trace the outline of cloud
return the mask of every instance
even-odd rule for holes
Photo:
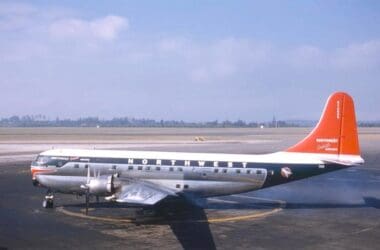
[[[88,21],[87,20],[71,18],[58,20],[52,23],[49,28],[49,32],[51,36],[59,38],[77,39],[86,38],[94,38],[102,40],[114,40],[119,34],[123,30],[128,28],[129,24],[127,19],[123,17],[111,15],[101,18]]]
[[[6,31],[19,29],[24,27],[27,26],[30,19],[37,11],[37,9],[30,5],[18,3],[0,3],[0,31]]]
[[[158,41],[158,50],[160,56],[166,55],[167,59],[176,60],[187,67],[187,72],[192,80],[198,82],[208,82],[230,77],[243,72],[249,72],[257,69],[270,62],[272,55],[272,45],[268,43],[260,43],[250,39],[246,39],[230,37],[207,42],[201,43],[194,40],[181,38],[166,38]]]
[[[333,66],[339,69],[346,70],[363,70],[363,69],[367,70],[378,69],[380,65],[380,40],[374,40],[361,43],[351,44],[346,47],[337,49],[333,54],[333,58],[331,60]]]
[[[313,46],[309,45],[305,45],[295,48],[288,50],[290,51],[285,51],[283,57],[284,55],[283,61],[291,67],[298,69],[318,69],[326,67],[326,64],[328,60],[328,54],[320,48]]]
[[[37,11],[37,9],[31,5],[20,3],[0,3],[0,15],[3,16],[25,15],[28,15]]]
[[[100,115],[97,107],[104,106],[104,114],[145,116],[174,119],[255,119],[270,114],[270,118],[275,113],[287,118],[300,113],[308,114],[299,103],[308,102],[316,96],[324,96],[337,89],[360,93],[367,103],[372,94],[379,92],[380,66],[380,38],[359,43],[349,43],[344,47],[327,49],[317,45],[304,44],[293,47],[269,41],[258,41],[253,37],[206,37],[200,38],[189,36],[183,37],[167,34],[139,31],[132,37],[122,35],[130,27],[127,17],[111,15],[98,16],[91,19],[86,18],[86,13],[79,13],[65,8],[37,7],[17,4],[11,5],[0,4],[0,76],[0,84],[5,91],[0,93],[0,105],[13,107],[8,111],[4,109],[0,115],[26,112],[23,102],[13,100],[15,96],[30,99],[30,110],[43,110],[55,115],[65,112],[66,116],[88,114]],[[286,105],[295,110],[276,105],[278,98],[291,97]],[[380,104],[375,96],[370,103],[374,110]],[[67,94],[78,100],[71,105],[67,99]],[[50,94],[51,88],[62,94],[58,96]],[[316,118],[320,111],[316,105]],[[45,91],[38,95],[36,89]]]

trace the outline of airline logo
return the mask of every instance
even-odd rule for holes
[[[285,167],[281,168],[281,176],[285,178],[288,178],[293,174],[290,168],[288,167]]]
[[[338,138],[316,138],[317,148],[317,150],[322,150],[330,152],[338,152],[338,144],[339,142]]]

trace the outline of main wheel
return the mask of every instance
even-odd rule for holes
[[[53,208],[53,200],[49,199],[44,199],[42,203],[42,206],[45,208]]]

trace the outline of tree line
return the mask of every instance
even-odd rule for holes
[[[241,120],[232,121],[228,120],[220,121],[216,120],[203,122],[189,122],[181,120],[159,120],[143,118],[117,117],[110,119],[103,119],[96,117],[87,117],[75,119],[62,119],[58,117],[54,119],[50,119],[42,115],[28,115],[24,116],[13,116],[6,118],[0,118],[0,127],[208,127],[212,128],[223,127],[268,127],[289,127],[300,126],[296,124],[284,121],[258,122],[249,122]]]
[[[13,116],[6,118],[0,118],[0,127],[194,127],[217,128],[246,128],[269,127],[311,127],[315,125],[317,121],[299,120],[285,121],[273,119],[272,121],[256,122],[248,122],[243,120],[229,121],[231,120],[218,121],[218,120],[202,122],[189,122],[181,120],[158,120],[143,118],[117,117],[110,119],[103,119],[96,117],[87,117],[75,119],[62,119],[58,117],[54,119],[50,119],[42,115],[28,115],[24,116]],[[380,121],[374,122],[359,122],[358,125],[364,127],[380,127]]]

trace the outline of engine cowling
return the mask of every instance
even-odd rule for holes
[[[89,190],[89,193],[95,195],[106,195],[113,194],[115,191],[114,181],[114,177],[113,175],[109,175],[107,176],[98,176],[100,177],[90,179],[89,183],[86,185]]]

